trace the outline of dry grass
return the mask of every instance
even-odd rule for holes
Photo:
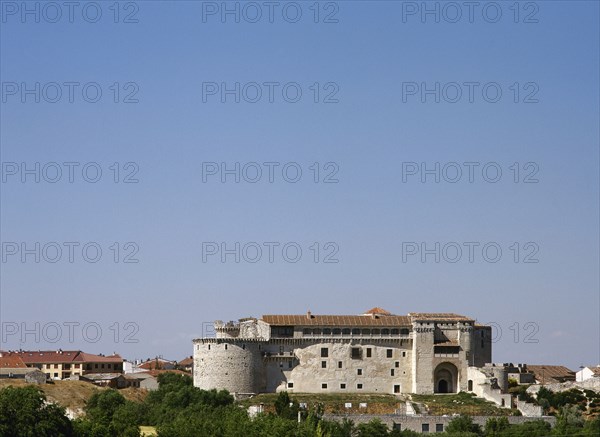
[[[334,414],[393,414],[396,409],[402,404],[404,404],[404,400],[393,395],[383,394],[379,395],[375,394],[357,394],[353,393],[345,394],[320,394],[298,393],[289,393],[291,399],[301,403],[305,403],[310,407],[317,403],[323,404],[325,413]],[[265,412],[275,412],[274,403],[278,394],[270,393],[268,394],[260,394],[248,399],[238,402],[244,406],[263,404]],[[359,403],[367,403],[367,408],[359,408]],[[352,403],[352,408],[346,408],[344,403]]]
[[[58,404],[65,408],[69,408],[75,410],[84,408],[86,402],[93,394],[108,388],[98,387],[90,383],[81,381],[66,381],[54,381],[54,383],[43,384],[34,386],[40,388],[45,394],[48,400]],[[118,391],[127,399],[133,401],[140,402],[144,400],[147,394],[145,389],[126,388]],[[7,386],[22,387],[29,385],[23,380],[16,379],[10,380],[2,379],[0,382],[0,389]]]

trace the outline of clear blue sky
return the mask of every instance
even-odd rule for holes
[[[495,346],[494,361],[578,365],[599,363],[599,4],[593,1],[540,1],[535,9],[522,9],[516,24],[510,2],[500,2],[503,16],[495,24],[477,8],[472,24],[465,16],[455,24],[448,9],[437,24],[432,16],[401,15],[411,5],[388,1],[343,1],[335,7],[321,4],[319,22],[330,12],[338,23],[314,23],[314,2],[300,2],[302,19],[289,24],[276,8],[273,22],[249,23],[251,10],[236,23],[230,15],[224,24],[217,14],[203,17],[202,2],[141,1],[135,10],[123,3],[119,21],[130,11],[138,23],[115,23],[111,2],[102,2],[102,18],[96,23],[87,22],[78,8],[71,24],[66,9],[58,23],[50,23],[55,11],[41,10],[40,23],[3,8],[1,27],[1,141],[3,169],[1,223],[2,243],[96,242],[104,251],[98,263],[82,260],[80,246],[70,264],[65,253],[57,263],[11,255],[1,265],[1,315],[6,340],[3,349],[80,348],[93,353],[116,351],[131,359],[163,355],[177,360],[192,353],[192,338],[199,337],[206,322],[277,313],[356,314],[376,305],[400,314],[415,311],[463,313],[503,329]],[[476,169],[474,182],[436,183],[412,175],[403,183],[403,163],[496,162],[504,172],[499,183],[487,183]],[[275,102],[239,103],[201,94],[204,83],[297,82],[304,92],[298,104],[285,102],[276,88]],[[202,256],[202,243],[295,242],[304,250],[301,261],[289,264],[276,250],[273,264],[264,255],[258,263]],[[280,162],[272,184],[265,173],[259,183],[221,183],[218,175],[202,178],[203,163]],[[472,264],[464,255],[456,264],[412,255],[403,263],[402,242],[480,242]],[[21,104],[21,82],[32,88],[37,81],[53,99],[51,82],[97,82],[104,93],[98,103],[84,102],[78,87],[70,104],[66,86],[58,103],[36,102],[31,95]],[[457,103],[402,95],[403,83],[436,84],[479,82],[472,104],[465,93]],[[80,163],[70,184],[65,170],[58,183],[21,181],[8,163]],[[113,183],[111,164],[133,162],[139,167],[136,184]],[[313,183],[311,163],[336,163],[338,184]],[[536,163],[538,183],[513,183],[512,163]],[[136,103],[113,103],[112,83],[137,83]],[[328,241],[338,245],[337,263],[312,262],[311,244],[318,241],[323,258]],[[119,242],[121,262],[127,241],[136,243],[138,263],[112,262],[114,243]],[[38,343],[32,333],[22,341],[6,332],[23,323],[35,332],[35,322],[47,327]],[[334,88],[322,89],[328,81],[337,84],[337,103],[314,103],[311,83],[320,83],[319,101]],[[282,180],[280,168],[291,161],[303,169],[302,179],[296,184]],[[503,91],[501,101],[492,104],[482,99],[481,86],[495,81]],[[82,180],[81,167],[95,161],[104,171],[98,184]],[[495,241],[504,251],[496,264],[484,261],[480,246]],[[85,342],[80,327],[93,321],[104,330],[98,343]],[[138,324],[137,343],[123,343],[128,321]],[[535,263],[522,263],[528,241],[539,247]],[[63,326],[62,340],[54,344],[43,340],[54,337],[52,322]],[[73,343],[68,343],[67,322],[77,322]],[[513,262],[515,241],[520,245],[519,263]],[[537,103],[522,102],[534,90]],[[518,104],[514,102],[514,83],[519,82]],[[114,322],[122,329],[115,343]],[[538,23],[522,22],[529,13]],[[118,94],[121,102],[132,87]]]

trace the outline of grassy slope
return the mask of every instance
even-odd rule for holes
[[[76,409],[84,407],[87,400],[95,393],[102,390],[107,390],[107,388],[98,387],[89,383],[81,381],[63,381],[55,381],[51,384],[34,385],[41,388],[48,400],[58,404],[66,408]],[[128,388],[118,391],[127,399],[140,402],[146,397],[147,391],[143,389],[136,389]],[[10,380],[2,379],[0,382],[0,389],[7,386],[24,386],[29,385],[23,380]]]
[[[290,398],[296,400],[300,403],[306,403],[310,406],[316,403],[322,403],[326,413],[337,414],[342,413],[357,414],[355,413],[372,414],[392,414],[397,407],[405,402],[403,399],[392,395],[368,394],[357,394],[353,393],[345,394],[320,394],[298,393],[290,393]],[[278,395],[273,393],[267,394],[260,394],[251,398],[240,401],[239,404],[246,407],[253,405],[263,404],[266,412],[274,411],[274,402]],[[367,408],[359,408],[359,403],[367,403]],[[345,403],[352,403],[352,409],[345,408]]]

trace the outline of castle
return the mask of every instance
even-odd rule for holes
[[[194,386],[204,389],[225,389],[236,394],[286,391],[308,393],[360,392],[375,393],[454,393],[473,389],[468,368],[482,367],[491,361],[491,327],[476,324],[472,318],[450,313],[410,313],[406,316],[394,315],[380,308],[374,308],[361,315],[314,315],[309,312],[302,315],[265,315],[261,318],[248,318],[226,323],[218,321],[214,324],[216,337],[194,339]]]

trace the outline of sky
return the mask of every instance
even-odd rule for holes
[[[359,314],[376,305],[396,314],[415,312],[456,312],[494,326],[494,362],[567,365],[572,369],[600,362],[599,241],[599,3],[590,1],[480,2],[471,9],[463,2],[342,1],[336,2],[217,2],[183,1],[75,2],[71,10],[61,2],[0,2],[1,256],[1,349],[81,349],[91,353],[119,353],[130,360],[161,356],[178,360],[192,353],[192,339],[211,334],[211,322],[267,314]]]

